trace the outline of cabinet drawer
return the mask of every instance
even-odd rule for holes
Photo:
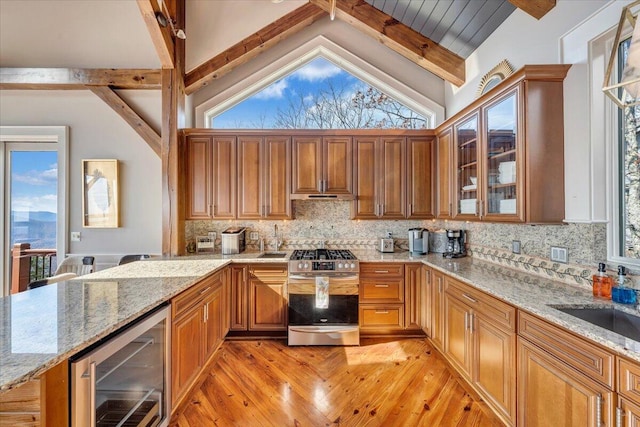
[[[360,263],[360,277],[370,278],[391,277],[393,276],[398,277],[404,277],[404,263]]]
[[[204,297],[211,293],[214,289],[222,284],[222,272],[217,272],[212,275],[202,280],[201,281],[172,299],[171,305],[172,307],[172,318],[175,318],[183,314],[193,307],[200,303]]]
[[[260,265],[250,265],[249,270],[250,276],[258,278],[264,278],[268,280],[275,278],[286,278],[288,275],[288,268],[287,264],[264,265],[258,264]]]
[[[484,317],[490,320],[494,326],[502,327],[511,332],[515,332],[516,328],[516,309],[512,306],[465,284],[448,277],[445,278],[446,288],[446,293],[464,302]]]
[[[640,404],[640,366],[637,364],[624,359],[618,358],[618,382],[617,389],[620,394],[632,400],[637,404]]]
[[[518,324],[518,334],[564,362],[580,372],[612,389],[614,385],[614,356],[597,346],[573,335],[572,334],[520,310]]]
[[[360,302],[404,302],[404,280],[401,278],[391,278],[386,280],[376,279],[378,280],[364,279],[360,279]]]
[[[361,328],[366,329],[384,328],[385,329],[402,329],[404,322],[404,309],[403,305],[360,305],[359,311],[360,323]]]

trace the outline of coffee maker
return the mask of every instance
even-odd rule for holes
[[[412,254],[416,254],[423,255],[428,253],[428,248],[429,234],[427,229],[421,228],[410,228],[409,231],[409,250]]]
[[[447,250],[443,253],[443,257],[450,258],[458,258],[466,256],[466,232],[463,230],[446,230],[447,242]]]

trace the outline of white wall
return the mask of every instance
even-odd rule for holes
[[[70,127],[69,160],[69,231],[81,231],[83,239],[79,242],[69,242],[68,249],[69,253],[96,254],[149,253],[160,253],[162,236],[161,211],[162,202],[161,191],[161,160],[126,122],[100,99],[89,91],[5,91],[0,91],[0,125],[16,126],[66,125]],[[82,228],[81,159],[112,158],[120,160],[120,201],[121,227],[116,229],[100,229]],[[161,109],[160,91],[124,91],[120,94],[158,130],[160,125]]]
[[[206,87],[193,94],[190,101],[195,108],[221,92],[242,81],[298,47],[321,35],[414,90],[438,104],[443,106],[445,101],[443,80],[389,49],[374,39],[357,30],[352,26],[339,20],[331,21],[328,17],[322,19],[263,53],[248,63],[243,65]]]
[[[594,104],[604,102],[601,92],[591,90],[588,50],[589,41],[617,24],[621,8],[630,2],[618,0],[610,2],[599,0],[558,0],[556,6],[539,21],[517,9],[466,61],[467,83],[459,88],[445,82],[446,111],[448,118],[473,101],[481,77],[505,58],[517,69],[527,64],[560,63],[569,63],[573,64],[564,82],[565,112],[564,142],[565,146],[565,219],[569,222],[602,222],[607,220],[603,187],[598,182],[604,182],[605,156],[597,154],[604,151],[604,137],[591,133],[590,122],[595,121],[604,122],[604,116],[591,116]],[[593,86],[601,87],[601,81]],[[606,9],[616,9],[612,13]]]

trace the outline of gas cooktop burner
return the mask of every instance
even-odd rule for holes
[[[313,250],[296,250],[291,254],[290,260],[308,260],[312,261],[321,260],[355,260],[356,258],[354,254],[351,251],[347,250],[319,249]]]

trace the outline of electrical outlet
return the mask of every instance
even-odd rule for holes
[[[518,240],[513,240],[512,243],[512,253],[516,254],[520,254],[521,252],[521,242]]]
[[[551,249],[550,257],[551,261],[563,263],[567,263],[568,261],[568,250],[567,248],[559,247],[552,246]]]
[[[71,241],[77,242],[81,241],[81,232],[71,232],[71,237],[70,235]]]
[[[259,239],[259,233],[255,231],[251,232],[250,233],[250,240],[254,240],[254,241]]]

